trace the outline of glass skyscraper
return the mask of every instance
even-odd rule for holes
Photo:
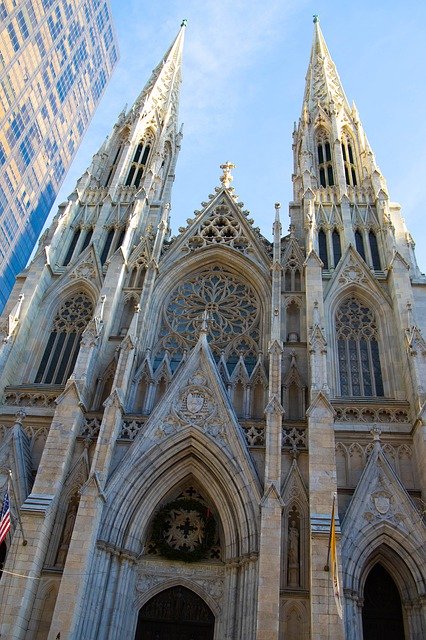
[[[16,275],[24,268],[46,219],[69,166],[118,59],[118,50],[108,0],[2,0],[0,4],[0,312],[3,307],[13,286]]]

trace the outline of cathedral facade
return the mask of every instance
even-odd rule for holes
[[[223,164],[219,183],[176,237],[169,236],[171,193],[182,136],[177,118],[185,24],[130,110],[122,113],[109,136],[42,237],[32,263],[20,274],[0,323],[1,418],[0,463],[1,487],[9,480],[14,530],[0,548],[5,567],[0,582],[0,634],[11,640],[328,640],[422,640],[426,635],[424,502],[426,489],[426,341],[426,280],[417,267],[412,239],[375,160],[356,109],[349,105],[317,19],[301,116],[293,135],[294,171],[289,233],[282,235],[279,203],[272,214],[273,242],[261,236],[232,187],[232,163]]]

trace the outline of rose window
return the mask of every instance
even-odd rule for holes
[[[208,341],[215,355],[218,359],[223,351],[227,357],[232,355],[256,358],[258,352],[259,334],[260,305],[256,294],[250,286],[240,281],[237,277],[221,268],[217,267],[192,276],[178,285],[172,292],[164,309],[159,339],[155,349],[155,354],[157,361],[167,349],[172,359],[180,360],[184,350],[192,348],[198,339],[203,315],[207,311],[208,323]]]

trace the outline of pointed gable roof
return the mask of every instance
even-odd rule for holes
[[[359,554],[384,532],[389,540],[397,540],[405,546],[410,545],[412,549],[424,549],[424,526],[420,515],[406,490],[386,458],[379,440],[375,438],[374,446],[357,486],[343,520],[342,527],[342,555],[356,563]]]
[[[242,210],[244,204],[240,202],[232,187],[215,187],[215,193],[209,195],[209,201],[202,203],[203,209],[195,212],[195,218],[188,220],[188,227],[179,229],[180,235],[174,239],[166,255],[166,261],[176,259],[176,255],[187,255],[211,247],[224,247],[235,251],[243,255],[268,272],[270,267],[272,247],[270,242],[260,234],[259,230],[253,226],[253,220],[248,218],[249,212]]]
[[[240,474],[249,479],[259,504],[261,496],[260,482],[249,452],[245,438],[240,428],[230,401],[207,341],[207,333],[202,328],[199,340],[175,375],[170,384],[166,395],[159,401],[146,422],[143,431],[139,432],[125,457],[128,474],[138,473],[141,468],[149,467],[154,452],[168,460],[173,446],[183,446],[186,442],[189,449],[196,441],[208,448],[205,455],[212,456],[226,460],[229,468],[233,467],[233,473]],[[112,491],[122,485],[122,471],[111,476],[110,487]]]
[[[329,299],[346,288],[353,287],[355,284],[358,288],[366,290],[370,297],[373,293],[377,300],[385,300],[392,307],[392,302],[389,295],[380,285],[372,274],[366,263],[352,245],[349,245],[346,251],[340,260],[326,288],[325,295],[325,299]]]

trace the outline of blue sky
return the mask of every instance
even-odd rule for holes
[[[319,14],[323,32],[350,102],[355,102],[378,163],[387,181],[391,200],[401,203],[406,223],[416,242],[417,256],[421,270],[426,272],[426,223],[423,200],[426,167],[425,86],[426,40],[425,35],[426,3],[400,0],[347,2],[334,0],[263,0],[110,0],[120,47],[120,61],[56,201],[64,200],[111,128],[124,103],[131,104],[176,34],[183,17],[188,19],[184,55],[180,118],[184,125],[184,136],[172,198],[172,228],[174,235],[219,183],[220,164],[228,160],[236,163],[233,186],[263,234],[270,239],[275,201],[282,202],[283,232],[288,228],[288,203],[292,198],[292,124],[299,118],[313,33],[312,14]]]

